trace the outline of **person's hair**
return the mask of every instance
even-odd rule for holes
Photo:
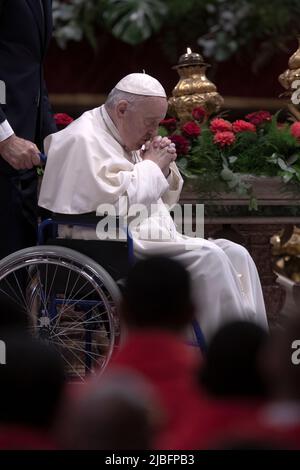
[[[128,102],[129,106],[133,106],[139,101],[145,100],[145,96],[143,96],[118,90],[117,88],[113,88],[109,94],[105,102],[105,106],[109,109],[111,109],[115,108],[120,101],[124,100]]]
[[[237,321],[225,325],[218,330],[209,343],[205,362],[200,371],[200,381],[201,385],[210,395],[218,397],[245,398],[264,398],[267,394],[267,388],[263,378],[259,365],[260,354],[268,339],[268,335],[266,331],[256,324],[244,321]]]
[[[171,330],[180,330],[187,326],[193,318],[194,310],[194,306],[191,297],[191,285],[189,273],[182,265],[171,259],[163,257],[153,257],[137,262],[128,274],[123,291],[123,296],[122,313],[125,321],[129,327],[138,328],[157,328]]]
[[[0,424],[15,424],[38,428],[48,429],[51,425],[59,406],[65,383],[65,372],[61,357],[53,347],[41,341],[22,331],[14,331],[10,330],[1,331],[1,340],[5,342],[6,352],[6,363],[0,366],[0,388],[1,392],[0,409]]]
[[[102,377],[100,383],[95,382],[76,404],[76,409],[71,409],[62,424],[64,431],[62,435],[63,447],[84,450],[115,450],[150,449],[153,445],[153,434],[155,430],[155,413],[158,406],[152,390],[141,377],[128,371],[117,370]]]
[[[275,397],[280,396],[292,400],[300,400],[300,365],[297,365],[299,357],[300,323],[300,318],[296,313],[285,320],[283,327],[272,334],[267,347],[267,356],[264,363],[266,374],[269,380],[270,390]]]

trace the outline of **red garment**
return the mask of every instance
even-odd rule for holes
[[[44,432],[31,428],[19,425],[0,425],[0,449],[3,450],[56,450],[57,447],[51,437]]]
[[[166,413],[166,424],[162,434],[159,440],[166,434],[177,431],[178,427],[183,425],[187,416],[192,416],[198,406],[199,398],[198,386],[196,382],[196,374],[197,370],[200,365],[200,354],[198,349],[185,344],[183,339],[173,334],[156,330],[158,331],[141,331],[130,334],[125,344],[117,353],[110,364],[109,369],[114,368],[124,368],[129,369],[143,376],[153,387]]]
[[[109,368],[126,368],[142,375],[154,388],[167,414],[168,419],[163,430],[158,436],[155,447],[159,449],[181,450],[204,449],[212,448],[222,442],[231,431],[239,427],[243,422],[247,422],[260,405],[251,401],[216,400],[208,397],[202,392],[197,382],[197,371],[200,366],[199,350],[186,345],[182,339],[171,334],[155,331],[130,334],[125,344],[112,360]]]
[[[232,433],[232,440],[242,439],[245,441],[259,442],[266,445],[270,444],[273,449],[300,449],[300,403],[291,401],[270,402],[256,412],[251,417]]]
[[[186,422],[179,426],[176,432],[171,432],[162,437],[159,444],[159,448],[177,450],[200,449],[211,449],[221,447],[235,432],[243,423],[248,422],[251,417],[257,411],[260,406],[257,402],[242,400],[219,400],[207,397],[199,391],[199,400],[198,405],[193,414],[185,417]]]

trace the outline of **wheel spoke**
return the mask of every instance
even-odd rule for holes
[[[61,308],[60,312],[58,314],[56,323],[58,323],[59,320],[61,315],[63,315],[68,308],[69,307],[65,308],[65,305],[68,303],[66,298],[67,296],[67,288],[69,283],[69,279],[71,274],[71,270],[70,269],[68,276],[67,285],[65,289],[64,295],[63,297],[65,300],[62,305]],[[72,299],[72,297],[76,298],[76,297],[82,288],[86,286],[88,283],[88,281],[86,281],[84,285],[79,288],[79,291],[78,289],[76,293],[74,296],[73,292],[77,284],[79,279],[82,274],[83,270],[82,270],[78,273],[76,281],[73,285],[73,286],[69,295],[69,298]]]
[[[77,342],[73,342],[73,345],[69,345],[68,343],[67,349],[70,350],[70,349],[76,351],[81,352],[90,356],[90,358],[96,361],[97,359],[95,358],[101,358],[105,359],[106,356],[105,355],[86,350],[77,346]],[[94,345],[94,343],[89,343],[92,345]],[[71,339],[70,341],[72,341]],[[98,347],[98,344],[97,345]]]
[[[105,320],[101,320],[101,316],[105,314],[107,315],[107,311],[105,311],[94,316],[90,319],[82,321],[83,317],[87,315],[95,309],[97,308],[97,304],[96,306],[92,306],[88,311],[80,313],[76,312],[77,313],[76,317],[76,321],[72,324],[74,325],[79,324],[83,324],[87,322],[91,323],[92,321],[96,322],[100,320],[103,322]],[[58,328],[57,327],[57,321],[54,326],[54,329]],[[97,318],[99,318],[99,320],[94,320]],[[100,301],[99,304],[101,303]]]
[[[96,368],[104,368],[112,353],[115,337],[119,335],[117,322],[117,332],[114,331],[115,308],[116,304],[113,293],[119,294],[116,287],[101,267],[90,266],[87,258],[84,264],[84,256],[64,249],[68,252],[66,256],[61,247],[54,248],[42,247],[27,250],[17,256],[11,255],[11,259],[4,264],[0,262],[0,276],[2,280],[0,284],[0,292],[9,298],[28,315],[31,320],[28,328],[31,333],[44,339],[58,349],[65,363],[69,376],[74,376],[83,381],[86,374]]]
[[[89,292],[79,299],[76,299],[76,301],[71,303],[71,301],[69,306],[61,312],[61,315],[65,314],[66,312],[71,311],[73,307],[81,302],[88,297],[92,295],[95,291],[94,289],[93,289],[89,291]]]
[[[103,346],[107,347],[107,342],[105,343],[100,343],[98,340],[95,344],[95,341],[89,342],[89,341],[73,339],[71,338],[66,334],[62,335],[65,336],[69,341],[78,343],[79,344],[86,344],[91,345],[96,344],[97,348],[99,346]],[[64,339],[60,337],[59,337],[62,341]],[[51,342],[53,338],[51,335]],[[58,339],[58,337],[53,337],[56,339]],[[97,335],[97,332],[96,333]]]
[[[69,361],[65,356],[61,350],[61,345],[58,344],[60,343],[53,343],[55,346],[55,344],[59,345],[58,348],[56,348],[61,356],[62,356],[63,360],[68,364],[71,370],[75,372],[75,374],[79,377],[82,382],[84,382],[84,377],[82,377],[78,371],[76,369]]]
[[[22,297],[24,304],[26,307],[26,311],[29,312],[29,307],[25,298],[18,279],[15,272],[13,274],[18,287],[20,293]]]
[[[45,297],[46,293],[43,292],[43,285],[40,277],[40,273],[39,268],[37,268],[37,272],[38,280],[39,284],[37,285],[41,286],[39,288],[40,298],[43,305],[43,310],[48,313],[47,304]]]
[[[84,367],[85,368],[86,368],[86,364],[84,362],[74,351],[75,350],[77,350],[77,348],[73,348],[69,346],[66,347],[65,343],[59,338],[58,339],[61,343],[63,346],[64,347],[69,351],[71,351],[71,355],[72,353],[73,355]]]
[[[77,331],[88,332],[94,332],[98,330],[92,329],[87,329],[86,327],[82,327],[83,324],[79,323],[73,327],[73,325],[69,327],[69,326],[64,328],[62,331],[57,332],[56,331],[52,337],[61,336],[65,334],[69,331],[73,332]],[[92,323],[86,322],[85,325],[88,326],[92,325]],[[109,323],[108,319],[105,323]],[[98,322],[94,322],[97,324],[98,324]]]
[[[25,307],[23,302],[22,304],[22,301],[17,302],[16,298],[20,300],[18,296],[15,295],[14,297],[1,288],[0,287],[0,292],[7,296],[10,300],[14,302],[16,305],[27,313],[26,305]],[[6,278],[4,279],[7,284],[10,285]],[[14,290],[10,287],[10,288],[12,291]]]
[[[52,278],[51,284],[49,289],[49,293],[47,297],[47,295],[47,291],[45,291],[46,298],[45,303],[47,309],[47,306],[51,293],[55,278],[56,278],[56,274],[58,269],[58,263],[55,268],[55,272]],[[60,261],[60,258],[59,259]],[[42,286],[42,283],[41,284]]]

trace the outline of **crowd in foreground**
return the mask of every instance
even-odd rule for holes
[[[239,321],[224,324],[208,342],[205,353],[187,343],[186,336],[194,317],[195,308],[192,298],[190,276],[182,266],[171,259],[157,257],[137,262],[127,277],[119,311],[127,331],[123,344],[117,350],[104,373],[97,373],[82,385],[68,382],[61,355],[48,344],[30,336],[27,317],[10,301],[1,300],[1,338],[6,344],[6,364],[0,366],[0,449],[82,449],[115,450],[168,449],[300,449],[300,367],[293,344],[300,336],[300,319],[290,317],[282,327],[272,329],[268,332],[254,323]]]

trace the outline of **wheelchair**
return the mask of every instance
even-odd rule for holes
[[[38,246],[24,249],[12,254],[0,261],[0,295],[9,296],[27,315],[31,332],[35,336],[40,338],[57,348],[63,359],[66,367],[68,378],[78,381],[84,381],[88,374],[104,370],[112,355],[119,346],[121,338],[121,325],[117,310],[121,295],[122,282],[134,260],[133,241],[128,231],[122,240],[85,240],[70,238],[59,238],[58,227],[86,227],[96,229],[98,222],[103,219],[94,213],[77,215],[54,214],[39,224],[38,232]],[[203,351],[206,345],[199,325],[196,321],[193,325],[197,344]]]

